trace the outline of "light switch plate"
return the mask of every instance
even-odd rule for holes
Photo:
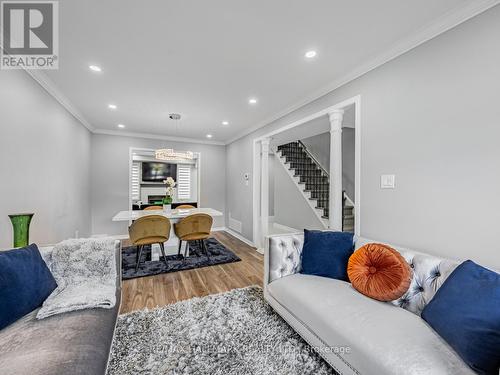
[[[381,189],[394,189],[395,187],[395,175],[390,175],[386,174],[388,175],[381,175]]]

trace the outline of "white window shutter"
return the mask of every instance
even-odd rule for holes
[[[177,184],[177,191],[178,199],[191,199],[191,165],[180,165],[179,163],[177,170],[178,175]]]
[[[141,163],[137,162],[133,162],[132,164],[131,179],[131,197],[133,201],[139,201],[140,199],[140,179],[141,167]]]

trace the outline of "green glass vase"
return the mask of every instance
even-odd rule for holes
[[[25,247],[29,245],[29,229],[32,218],[34,214],[32,213],[25,213],[23,214],[16,214],[8,215],[11,221],[13,228],[13,248]]]

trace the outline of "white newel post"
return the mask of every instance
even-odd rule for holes
[[[329,113],[330,129],[330,164],[329,205],[329,228],[336,231],[342,231],[342,145],[342,125],[344,110],[335,110]]]
[[[266,138],[261,141],[261,233],[262,243],[265,247],[265,238],[268,234],[269,218],[269,152],[270,138]]]

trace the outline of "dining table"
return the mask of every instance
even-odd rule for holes
[[[178,253],[179,238],[176,235],[174,229],[174,224],[178,222],[187,216],[200,213],[209,215],[213,218],[223,216],[223,213],[212,208],[190,208],[192,209],[154,210],[129,210],[121,211],[114,215],[112,219],[113,222],[127,222],[130,224],[134,221],[142,217],[154,215],[159,215],[168,218],[172,224],[169,240],[165,244],[165,251],[167,255],[173,255]],[[151,257],[150,261],[158,261],[161,253],[159,244],[152,245]],[[187,241],[184,246],[188,246]]]

